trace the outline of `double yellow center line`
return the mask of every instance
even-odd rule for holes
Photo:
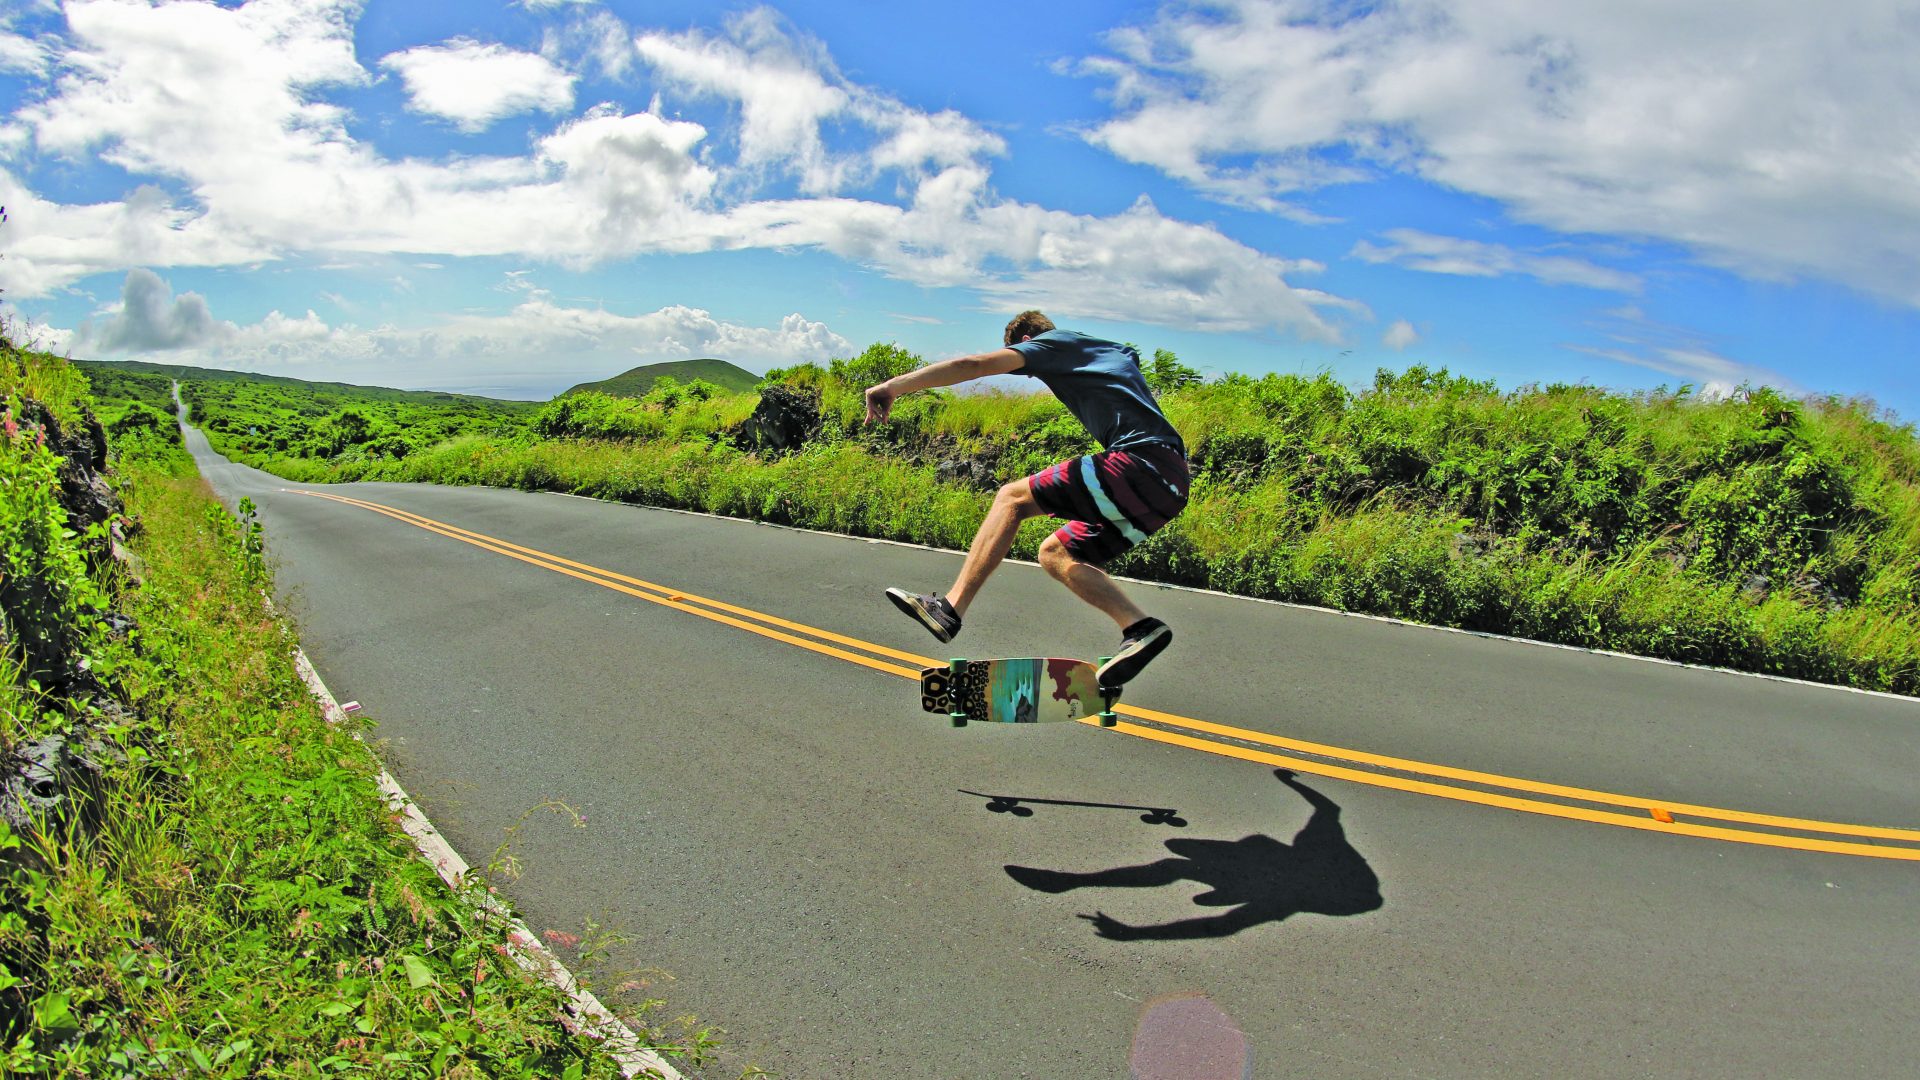
[[[1920,831],[1795,818],[1616,794],[1363,752],[1122,704],[1115,711],[1140,722],[1099,729],[1233,758],[1385,788],[1512,810],[1656,832],[1807,851],[1920,862]],[[639,599],[917,683],[921,668],[942,662],[564,558],[381,504],[331,493],[283,488],[293,494],[349,504],[433,533]]]

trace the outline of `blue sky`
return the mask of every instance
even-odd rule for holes
[[[1322,372],[1365,383],[1375,368],[1425,363],[1512,386],[1560,381],[1629,389],[1686,383],[1717,394],[1746,383],[1872,399],[1910,421],[1920,413],[1920,80],[1920,12],[1866,0],[1829,10],[1782,2],[1240,0],[1234,3],[734,6],[553,0],[447,5],[378,0],[0,2],[0,288],[16,335],[80,358],[135,358],[394,386],[538,397],[645,362],[715,354],[757,371],[894,341],[932,360],[993,347],[1008,315],[1037,305],[1063,325],[1176,353],[1205,372]]]

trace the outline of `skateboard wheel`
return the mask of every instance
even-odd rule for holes
[[[950,720],[953,727],[957,728],[961,728],[968,725],[968,719],[964,713],[955,713],[950,715]]]

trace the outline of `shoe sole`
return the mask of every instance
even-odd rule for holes
[[[1170,645],[1173,633],[1169,627],[1162,626],[1151,632],[1134,650],[1119,655],[1097,671],[1096,676],[1098,685],[1107,688],[1118,688],[1135,678],[1149,663]]]
[[[934,621],[908,596],[894,589],[887,589],[886,595],[901,611],[915,618],[940,642],[947,643],[952,640],[952,635]]]

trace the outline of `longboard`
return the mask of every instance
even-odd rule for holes
[[[920,679],[923,710],[947,714],[957,727],[970,721],[1019,724],[1052,722],[1099,717],[1105,727],[1116,723],[1111,707],[1119,695],[1119,690],[1101,691],[1093,663],[1071,658],[1046,657],[976,660],[956,659],[946,665],[923,668]]]

